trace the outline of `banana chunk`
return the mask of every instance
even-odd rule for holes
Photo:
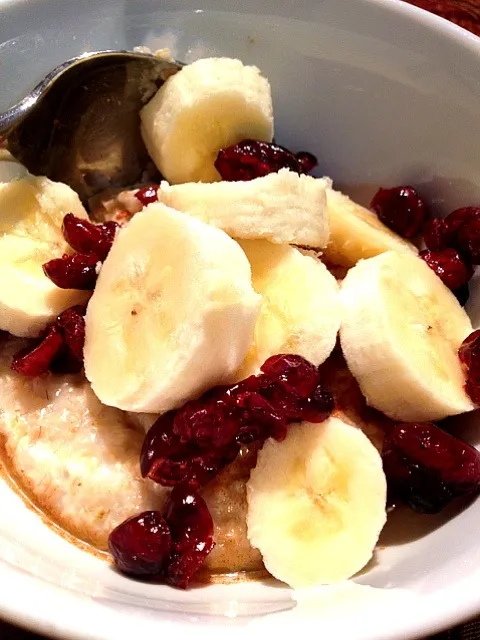
[[[368,403],[394,420],[407,421],[427,421],[440,419],[472,410],[474,406],[464,390],[465,379],[458,356],[458,349],[465,338],[472,330],[470,319],[455,297],[422,259],[412,255],[389,251],[373,258],[361,261],[349,271],[341,286],[342,322],[340,332],[341,345],[348,367],[356,379]]]
[[[166,180],[172,183],[195,181],[211,182],[221,179],[214,165],[219,149],[238,143],[247,137],[269,142],[273,137],[273,112],[270,86],[257,67],[244,65],[240,60],[225,58],[205,58],[186,66],[166,81],[154,97],[140,112],[142,136],[149,154]]]
[[[295,588],[334,583],[350,578],[368,563],[386,519],[386,482],[379,453],[359,428],[349,425],[334,416],[320,424],[303,423],[291,426],[284,442],[268,439],[258,455],[257,465],[252,471],[247,486],[248,513],[247,518],[248,536],[252,545],[261,551],[266,568],[273,576]]]
[[[255,326],[255,340],[238,374],[239,380],[257,373],[267,358],[278,353],[300,354],[314,364],[319,365],[327,359],[335,345],[341,317],[340,306],[338,296],[339,288],[335,279],[329,272],[323,263],[313,257],[303,254],[296,248],[286,245],[275,245],[269,242],[260,240],[247,240],[238,242],[246,254],[251,266],[253,286],[256,292],[262,295],[263,301],[259,317]]]
[[[327,179],[320,179],[326,185],[327,208],[330,230],[329,242],[324,252],[324,257],[331,263],[347,267],[353,266],[361,259],[370,258],[390,250],[394,250],[402,253],[417,254],[418,250],[413,244],[405,240],[385,226],[374,213],[354,202],[346,195],[331,188],[331,181]]]
[[[329,227],[326,206],[326,191],[324,182],[309,176],[299,175],[286,169],[250,181],[220,182],[212,184],[192,183],[170,186],[167,182],[162,182],[158,191],[158,200],[171,207],[198,218],[223,230],[232,237],[239,239],[263,239],[278,244],[297,244],[321,248],[326,246],[329,238]]]
[[[87,292],[61,289],[55,286],[43,273],[42,264],[51,259],[71,251],[64,239],[61,230],[63,218],[69,211],[82,218],[88,217],[75,191],[66,185],[54,182],[44,177],[29,177],[19,178],[20,174],[10,182],[0,184],[0,329],[21,337],[35,337],[62,311],[70,306],[84,302],[88,296]]]
[[[110,252],[102,267],[94,292],[87,309],[84,357],[86,375],[99,399],[105,404],[129,411],[161,413],[177,407],[215,385],[230,381],[243,360],[252,342],[254,329],[262,299],[252,288],[250,264],[240,246],[222,231],[156,202],[138,213],[127,226],[118,232]]]

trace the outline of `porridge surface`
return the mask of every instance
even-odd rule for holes
[[[34,379],[22,377],[10,370],[11,355],[24,345],[24,341],[1,334],[0,339],[0,434],[3,438],[8,467],[18,484],[43,511],[64,530],[102,550],[106,549],[109,532],[125,519],[144,510],[162,509],[169,490],[141,478],[139,470],[139,456],[145,431],[156,417],[151,415],[134,416],[101,404],[82,375],[48,375]],[[208,558],[204,568],[214,573],[229,573],[239,571],[261,571],[263,567],[260,553],[248,543],[246,525],[246,486],[251,468],[255,466],[257,449],[244,448],[238,458],[202,491],[214,521],[216,546]],[[322,367],[326,386],[335,394],[338,413],[363,429],[377,447],[381,447],[384,431],[389,425],[388,419],[365,405],[365,401],[339,353],[335,352]]]

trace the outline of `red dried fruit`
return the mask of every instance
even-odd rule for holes
[[[380,188],[375,195],[371,202],[371,207],[376,213],[381,221],[388,227],[400,235],[405,238],[412,238],[418,234],[422,228],[428,216],[428,211],[425,203],[411,186],[400,186],[388,189]]]
[[[145,207],[150,204],[158,201],[157,193],[159,186],[158,184],[152,184],[140,189],[133,195],[139,200],[143,207]]]
[[[62,228],[63,235],[68,244],[77,252],[83,254],[91,254],[95,255],[98,261],[104,261],[110,251],[118,226],[115,221],[109,221],[102,224],[94,224],[87,220],[74,216],[71,212],[64,217]]]
[[[268,358],[262,366],[261,370],[269,379],[279,381],[289,393],[293,391],[302,398],[308,398],[317,387],[319,380],[318,368],[301,356],[292,354],[280,354]]]
[[[197,400],[189,402],[179,409],[165,414],[158,419],[146,435],[141,454],[141,474],[168,487],[187,481],[196,487],[203,486],[235,459],[241,444],[260,442],[272,436],[280,441],[285,437],[288,423],[304,420],[321,423],[333,411],[333,397],[320,385],[318,369],[302,357],[288,354],[269,358],[262,368],[263,373],[248,378],[234,385],[215,388]]]
[[[444,219],[438,219],[434,218],[426,222],[423,229],[423,239],[428,249],[435,251],[439,251],[449,247],[450,240],[447,233],[447,225]]]
[[[35,377],[46,373],[55,357],[59,352],[63,345],[63,337],[59,328],[53,325],[48,328],[46,334],[36,346],[24,348],[14,355],[11,366],[12,370],[25,376]]]
[[[458,439],[431,423],[408,423],[396,425],[386,436],[384,441],[382,457],[389,490],[390,500],[400,500],[416,510],[425,513],[438,513],[454,498],[478,492],[480,488],[480,454],[470,445]]]
[[[213,521],[205,501],[188,486],[177,486],[172,490],[164,512],[164,517],[170,529],[172,542],[172,551],[164,572],[166,583],[184,589],[185,589],[215,545],[213,538]]]
[[[276,144],[250,139],[246,139],[235,145],[220,150],[214,165],[224,181],[247,181],[273,173],[285,168],[297,173],[306,173],[305,166],[317,165],[316,159],[313,155],[306,152],[300,152],[300,159],[287,149]]]
[[[82,254],[78,253],[73,255],[64,254],[61,258],[51,260],[43,265],[43,270],[46,276],[57,286],[64,289],[93,290],[97,279],[97,270],[98,257],[93,254]]]
[[[476,330],[469,335],[463,342],[459,349],[458,355],[463,368],[465,372],[466,380],[465,389],[470,398],[475,404],[480,405],[480,330]]]
[[[108,547],[118,569],[124,573],[136,576],[155,576],[160,575],[170,555],[172,548],[172,542],[169,527],[159,511],[146,511],[123,522],[110,533],[108,541]]]
[[[465,306],[469,298],[470,293],[469,289],[468,284],[467,284],[453,291],[453,292],[459,302],[461,306]]]
[[[473,274],[473,270],[463,259],[455,249],[450,248],[437,251],[424,250],[419,253],[419,257],[421,257],[450,290],[454,291],[459,289],[468,283]]]
[[[300,164],[302,169],[302,173],[307,174],[311,172],[318,164],[317,158],[311,153],[302,151],[295,154],[297,159]]]
[[[57,319],[56,324],[62,331],[65,343],[72,354],[78,361],[83,362],[83,351],[85,339],[85,307],[81,305],[76,305],[66,310],[59,315]]]
[[[183,483],[187,483],[191,486],[197,488],[205,485],[223,469],[235,459],[240,448],[234,441],[220,449],[202,450],[194,442],[184,443],[173,431],[175,412],[170,411],[160,417],[149,430],[144,440],[140,457],[140,468],[142,477],[147,477],[164,486],[173,486]]]
[[[462,253],[472,265],[480,265],[480,215],[477,216],[469,219],[464,224],[460,226],[456,234],[456,244]]]

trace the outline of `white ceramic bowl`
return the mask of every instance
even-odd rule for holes
[[[242,0],[87,0],[0,0],[0,110],[22,96],[44,73],[63,60],[84,51],[145,45],[155,48],[169,46],[178,59],[187,61],[214,54],[235,56],[260,66],[270,79],[274,95],[277,139],[287,146],[312,150],[320,158],[320,172],[330,175],[340,185],[367,202],[377,185],[415,184],[440,212],[480,202],[480,41],[459,28],[397,0]],[[480,612],[480,500],[440,516],[397,515],[385,529],[382,549],[369,569],[347,585],[297,593],[279,586],[257,583],[199,588],[184,592],[133,582],[115,573],[108,565],[69,544],[41,522],[6,485],[0,483],[0,614],[15,622],[63,639],[128,640],[134,637],[191,637],[195,640],[225,638],[261,638],[285,631],[288,635],[359,640],[401,640],[430,634]],[[473,443],[480,443],[473,416],[462,428]],[[474,294],[469,307],[478,309]]]

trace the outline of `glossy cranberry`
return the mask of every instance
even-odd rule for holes
[[[12,370],[25,376],[32,377],[38,376],[46,373],[55,357],[59,352],[63,345],[63,337],[59,328],[52,324],[48,329],[45,335],[39,343],[33,347],[26,347],[14,355],[11,366]]]
[[[136,576],[156,576],[162,573],[172,550],[172,542],[169,527],[159,511],[146,511],[138,515],[134,516],[117,526],[110,534],[108,541],[108,547],[118,569],[124,573]]]
[[[476,330],[469,335],[463,342],[458,352],[460,361],[464,369],[466,377],[465,389],[471,399],[475,404],[480,405],[480,330]]]
[[[453,499],[460,496],[476,493],[480,488],[480,455],[473,447],[449,434],[431,423],[409,423],[396,425],[391,432],[387,434],[384,441],[382,457],[390,495],[393,500],[403,501],[415,510],[425,513],[435,513],[440,511]]]
[[[308,152],[299,152],[295,154],[298,161],[302,169],[302,173],[307,174],[311,172],[318,164],[318,160],[314,155]]]
[[[56,324],[62,331],[65,343],[76,359],[81,362],[83,361],[83,351],[85,339],[85,320],[84,316],[86,310],[84,306],[76,305],[66,310],[59,315],[57,319]]]
[[[445,219],[434,218],[426,222],[423,229],[423,238],[426,246],[429,250],[438,251],[448,248],[450,246],[450,240],[447,231],[447,224]]]
[[[179,485],[172,490],[164,512],[164,517],[170,529],[172,542],[172,550],[164,573],[167,584],[185,589],[205,560],[215,545],[213,538],[213,523],[211,515],[203,498],[189,487],[184,485]]]
[[[373,211],[375,211],[381,221],[388,227],[400,235],[405,238],[412,238],[418,234],[422,228],[428,216],[428,211],[424,202],[413,188],[409,186],[400,186],[388,189],[382,188],[379,189],[372,200],[370,205]]]
[[[473,274],[473,269],[469,266],[455,249],[450,248],[437,251],[424,250],[419,253],[419,257],[421,257],[450,290],[454,291],[459,289],[468,283]]]
[[[158,201],[157,191],[160,186],[157,184],[153,184],[142,188],[135,192],[134,197],[139,200],[143,207],[145,207],[150,204]]]
[[[270,379],[276,380],[282,384],[288,392],[295,391],[300,397],[305,398],[309,397],[316,388],[319,380],[318,368],[301,356],[289,354],[278,354],[267,359],[260,370]]]
[[[305,420],[321,423],[333,411],[333,397],[320,385],[318,369],[300,356],[286,354],[270,358],[263,366],[261,374],[249,377],[236,384],[213,389],[197,400],[188,402],[182,407],[161,416],[146,435],[141,454],[141,474],[165,486],[172,486],[187,482],[196,487],[203,486],[236,458],[240,445],[261,442],[270,437],[281,440],[286,436],[288,423]]]
[[[102,224],[94,224],[87,220],[74,216],[71,212],[64,217],[62,228],[63,235],[68,244],[77,252],[83,254],[91,254],[95,255],[98,261],[104,261],[110,251],[118,226],[114,221],[109,221]]]
[[[51,260],[43,265],[43,270],[46,276],[57,286],[64,289],[93,290],[97,279],[97,269],[98,257],[93,254],[83,254],[77,253],[73,255],[64,254],[61,258]]]
[[[276,144],[255,140],[247,139],[235,145],[220,150],[214,165],[224,181],[247,181],[273,173],[285,168],[297,173],[304,173],[304,164],[310,165],[314,157],[299,160],[294,154],[287,149]]]
[[[460,226],[456,234],[456,244],[462,253],[472,265],[480,265],[480,215],[467,220],[464,224]]]
[[[223,469],[234,460],[238,453],[239,447],[234,441],[219,449],[203,450],[193,442],[183,443],[179,437],[173,431],[175,412],[171,411],[160,416],[148,432],[144,440],[140,457],[140,469],[143,477],[147,477],[164,486],[173,486],[183,483],[187,483],[196,488],[205,485]]]

